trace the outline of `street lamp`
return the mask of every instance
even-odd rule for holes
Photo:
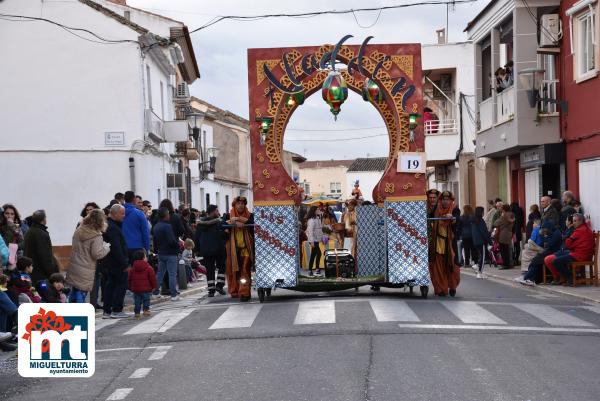
[[[545,69],[537,68],[527,68],[517,72],[520,77],[527,94],[530,107],[535,108],[540,100],[539,85],[542,81],[545,73]]]
[[[201,131],[201,126],[205,118],[206,114],[205,112],[194,110],[194,112],[188,114],[187,119],[192,127],[192,133],[191,135],[194,140],[200,155],[199,166],[199,177],[201,182],[210,174],[214,174],[215,170],[216,160],[219,152],[218,148],[214,147],[205,148],[206,146],[206,131]]]

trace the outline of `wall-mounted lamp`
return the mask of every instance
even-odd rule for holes
[[[271,117],[257,117],[256,116],[255,121],[260,123],[259,128],[260,142],[261,146],[265,144],[267,135],[271,125],[273,122],[273,118]]]
[[[418,121],[417,121],[421,116],[422,115],[415,113],[411,113],[413,114],[409,114],[409,140],[411,143],[414,142],[415,138],[415,129],[416,129],[418,125]]]

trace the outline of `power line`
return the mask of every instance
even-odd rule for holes
[[[378,137],[388,136],[387,132],[384,134],[379,134],[367,136],[359,137],[348,138],[336,139],[286,139],[286,141],[295,142],[343,142],[373,138]]]
[[[298,13],[292,13],[288,14],[284,13],[249,16],[221,16],[214,20],[190,31],[190,33],[198,32],[224,20],[253,21],[268,18],[282,18],[309,17],[323,15],[337,15],[348,14],[363,11],[381,11],[393,9],[397,9],[428,5],[439,5],[473,3],[477,0],[459,0],[447,1],[429,1],[409,3],[378,7],[372,7],[355,9],[333,10]]]
[[[291,131],[312,132],[336,132],[351,131],[355,131],[368,130],[375,129],[388,128],[385,126],[375,126],[371,127],[352,128],[338,129],[313,129],[291,128],[286,128],[286,131]]]

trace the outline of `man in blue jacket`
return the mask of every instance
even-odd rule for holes
[[[132,191],[128,191],[124,193],[125,205],[125,217],[122,224],[122,231],[125,238],[130,264],[132,263],[132,255],[137,250],[143,249],[149,252],[150,248],[150,232],[146,218],[143,212],[136,207],[135,200],[135,193]]]
[[[171,301],[179,301],[179,298],[176,285],[177,279],[177,269],[178,255],[180,252],[179,242],[170,223],[170,213],[168,208],[164,207],[159,209],[158,214],[159,219],[158,223],[154,226],[153,231],[154,248],[158,255],[159,264],[157,274],[157,283],[162,283],[165,273],[168,272],[169,282],[169,287],[171,295]],[[159,289],[155,289],[154,295],[159,295]]]
[[[542,268],[544,263],[544,258],[549,255],[553,254],[559,250],[562,244],[562,235],[559,229],[550,220],[546,220],[542,225],[540,231],[543,238],[544,246],[544,250],[533,258],[530,263],[526,274],[522,277],[521,277],[514,280],[525,285],[532,286],[541,281]]]

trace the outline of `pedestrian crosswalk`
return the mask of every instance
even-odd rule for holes
[[[571,328],[589,332],[600,332],[600,308],[593,306],[567,306],[536,303],[482,302],[455,300],[437,300],[425,301],[388,298],[363,299],[323,299],[288,302],[233,304],[208,304],[194,303],[157,311],[150,317],[139,321],[131,319],[111,320],[97,320],[96,331],[119,332],[126,336],[166,333],[175,330],[214,333],[224,330],[260,330],[265,325],[272,329],[300,329],[310,327],[329,327],[333,325],[351,326],[361,324],[365,327],[396,323],[396,327],[415,328],[421,327],[472,328],[488,327],[505,330],[518,329],[529,331],[537,328],[553,331]],[[367,302],[369,307],[355,307],[354,302]]]

